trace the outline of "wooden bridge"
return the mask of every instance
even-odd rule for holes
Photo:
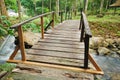
[[[97,64],[92,57],[89,52],[89,40],[92,36],[86,16],[82,11],[81,14],[81,20],[66,20],[62,22],[63,17],[61,12],[61,23],[54,27],[54,20],[55,12],[49,12],[51,13],[47,13],[40,15],[39,15],[30,19],[20,23],[12,26],[11,28],[16,29],[17,29],[19,38],[19,45],[17,45],[13,53],[10,57],[8,61],[9,62],[17,63],[30,64],[38,66],[41,66],[55,68],[71,70],[79,72],[86,72],[96,74],[103,74],[103,72]],[[38,43],[33,46],[27,53],[25,51],[23,35],[22,25],[27,23],[38,18],[40,18],[41,24],[41,38],[38,42]],[[47,15],[51,15],[52,17],[48,26],[44,29],[43,23],[44,25],[43,18],[44,17],[49,16]],[[18,51],[19,49],[21,52],[21,60],[15,60],[14,58],[16,55]],[[89,63],[93,63],[91,64],[94,66],[94,70],[89,67]],[[51,24],[52,28],[52,29],[47,30],[47,29]],[[48,31],[45,31],[46,30]]]

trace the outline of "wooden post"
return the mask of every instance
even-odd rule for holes
[[[52,24],[52,28],[54,28],[54,19],[55,13],[53,11],[52,16],[52,20],[53,20]]]
[[[84,59],[84,68],[87,69],[88,67],[88,60],[89,48],[89,35],[86,35],[85,33],[85,38],[84,42],[85,46]]]
[[[26,57],[25,50],[24,42],[23,33],[22,26],[18,26],[18,30],[19,42],[20,48],[22,59],[22,61],[26,61]]]
[[[84,41],[83,40],[84,34],[84,27],[85,29],[84,24],[82,20],[81,24],[82,22],[82,26],[80,27],[82,27],[81,31],[80,42]]]
[[[79,28],[80,31],[81,28],[83,19],[82,10],[81,8],[81,13],[80,11],[81,16]]]
[[[80,30],[83,24],[83,16],[81,15],[80,23],[79,27],[79,31]]]
[[[41,18],[41,35],[42,37],[40,38],[44,39],[44,28],[43,23],[44,25],[43,19],[43,15]]]

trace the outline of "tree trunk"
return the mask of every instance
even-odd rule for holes
[[[65,5],[65,21],[67,18],[67,0],[66,0]]]
[[[18,8],[18,12],[19,20],[21,20],[21,4],[20,0],[17,0]]]
[[[36,0],[33,0],[34,6],[34,17],[36,14]]]
[[[56,0],[56,10],[57,14],[56,15],[58,21],[59,11],[59,0]]]
[[[59,16],[59,0],[56,0],[56,11],[58,14]]]
[[[8,15],[5,4],[4,0],[0,0],[2,2],[0,2],[1,14],[2,15],[8,16]]]
[[[51,0],[50,1],[50,13],[51,11]]]
[[[104,0],[101,0],[100,11],[100,15],[102,12],[103,7],[104,3]]]
[[[84,12],[87,13],[88,4],[88,0],[84,0]]]
[[[44,0],[42,0],[42,13],[44,13]]]

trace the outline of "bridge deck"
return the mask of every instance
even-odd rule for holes
[[[80,39],[79,22],[80,21],[74,20],[70,20],[63,22],[64,23],[57,25],[59,26],[56,26],[54,30],[50,31],[50,30],[45,34],[45,38],[44,39],[40,39],[37,44],[32,47],[33,48],[29,50],[27,54],[27,60],[30,61],[35,62],[39,62],[53,64],[67,65],[79,67],[84,65],[84,46],[83,41],[81,44]]]
[[[11,57],[8,61],[8,62],[21,63],[27,64],[27,66],[29,65],[33,65],[35,66],[31,68],[35,68],[36,67],[35,65],[44,67],[48,67],[62,69],[75,71],[80,72],[84,72],[96,74],[103,74],[103,72],[94,60],[89,53],[88,51],[88,55],[89,61],[88,67],[87,70],[84,66],[84,59],[85,61],[84,53],[85,51],[84,42],[80,42],[80,35],[81,31],[79,29],[79,20],[68,20],[56,26],[53,30],[49,30],[45,33],[45,37],[44,39],[40,39],[37,44],[35,44],[32,48],[27,51],[27,61],[15,60],[13,59],[16,54],[18,50],[19,49],[16,49]],[[92,67],[89,66],[90,65],[92,65]],[[89,63],[91,62],[92,64]],[[20,68],[20,65],[19,66]]]

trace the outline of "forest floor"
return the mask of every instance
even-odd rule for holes
[[[118,15],[106,15],[100,18],[96,16],[88,16],[88,20],[90,25],[90,27],[92,31],[93,36],[100,36],[106,38],[116,38],[120,37],[120,16]]]

